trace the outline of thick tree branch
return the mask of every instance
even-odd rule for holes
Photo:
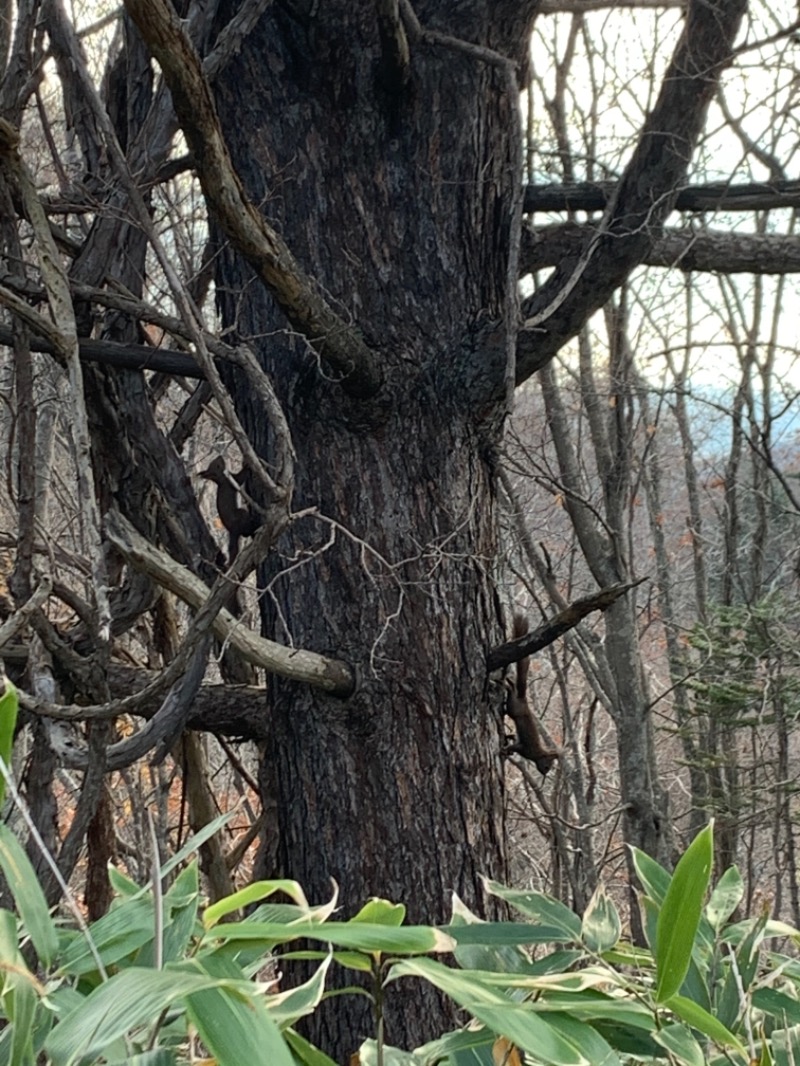
[[[200,686],[193,702],[190,716],[186,724],[187,728],[239,739],[265,740],[269,735],[270,725],[266,711],[267,689],[260,686],[205,683]],[[108,665],[108,682],[112,697],[116,701],[137,699],[143,690],[150,690],[130,713],[146,720],[153,718],[164,702],[164,696],[153,691],[153,684],[158,678],[158,672],[111,659]],[[1,658],[12,670],[17,680],[28,663],[30,651],[30,642],[4,644]],[[81,764],[64,759],[65,765],[79,769]],[[80,715],[76,714],[69,717],[79,720]]]
[[[732,48],[746,5],[746,0],[693,0],[688,7],[685,25],[654,108],[645,123],[640,139],[606,212],[600,232],[586,240],[578,258],[566,259],[525,305],[525,326],[519,337],[517,382],[524,380],[551,359],[562,346],[577,333],[590,315],[603,305],[636,265],[643,261],[654,240],[660,236],[662,224],[672,210],[704,123],[721,71],[731,59]]]
[[[311,684],[335,695],[346,696],[352,693],[355,682],[350,667],[345,663],[306,650],[289,648],[261,637],[249,630],[226,610],[221,610],[214,622],[212,631],[221,639],[229,642],[246,660],[282,676]],[[132,566],[145,573],[194,608],[200,608],[208,598],[209,590],[199,578],[146,540],[120,514],[112,513],[106,519],[109,539]]]
[[[164,0],[126,0],[126,8],[160,66],[172,94],[174,108],[195,160],[198,176],[209,206],[224,232],[255,270],[291,323],[311,344],[336,375],[349,395],[364,399],[373,396],[381,386],[381,376],[375,353],[366,346],[358,330],[339,316],[322,297],[313,279],[305,274],[280,236],[272,229],[249,200],[231,162],[201,61],[185,34],[174,8]]]
[[[675,210],[695,212],[722,211],[728,212],[800,207],[800,180],[789,181],[741,183],[715,182],[686,187],[679,191],[673,205]],[[615,182],[585,183],[572,184],[528,185],[524,193],[524,209],[525,213],[572,211],[602,212],[612,199],[617,186]]]
[[[797,235],[755,234],[687,229],[682,231],[667,230],[654,241],[642,260],[648,266],[677,268],[684,271],[766,274],[787,274],[800,272],[800,239]],[[578,257],[594,227],[588,224],[565,223],[524,231],[520,259],[520,275],[556,265],[565,259]]]
[[[508,666],[540,651],[554,642],[581,622],[586,616],[595,611],[605,611],[623,595],[643,582],[647,578],[641,578],[636,581],[609,586],[596,593],[573,602],[536,629],[514,640],[507,642],[492,650],[487,657],[487,671],[491,672]]]
[[[193,700],[190,717],[186,723],[187,728],[242,739],[265,740],[270,731],[266,688],[257,686],[214,684],[203,683]],[[109,665],[109,685],[115,699],[134,695],[154,680],[154,673],[112,661]],[[146,719],[152,718],[163,704],[163,697],[153,696],[141,703],[136,715]]]
[[[79,353],[82,360],[130,369],[158,371],[167,374],[198,379],[206,378],[203,370],[192,356],[172,349],[156,349],[147,346],[79,338]],[[57,346],[51,341],[42,337],[31,336],[30,347],[34,351],[58,355]],[[0,324],[0,345],[12,346],[13,342],[13,330]]]
[[[663,10],[669,8],[682,8],[686,7],[687,0],[541,0],[537,13],[541,15],[564,14],[583,14],[598,10],[617,9],[640,9]]]
[[[180,728],[240,740],[266,741],[270,734],[270,722],[266,712],[266,689],[262,687],[200,684],[188,705],[188,713]],[[172,692],[163,700],[153,696],[142,703],[135,714],[146,722],[139,730],[106,748],[105,771],[120,769],[145,756],[158,741],[154,728],[163,735],[165,722],[157,726],[158,718],[169,708]],[[70,769],[85,770],[88,764],[88,747],[73,725],[63,722],[47,720],[48,739],[61,765]],[[108,682],[114,700],[124,698],[152,685],[155,676],[153,672],[112,661],[109,665]],[[12,650],[18,663],[25,663],[28,650],[16,645]],[[173,688],[181,686],[184,679],[180,680]],[[153,761],[160,761],[157,754]]]

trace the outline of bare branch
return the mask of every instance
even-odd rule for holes
[[[646,580],[646,577],[633,582],[621,583],[606,587],[599,592],[575,601],[560,611],[555,616],[533,631],[515,640],[507,642],[492,650],[487,657],[487,671],[491,672],[508,666],[542,650],[579,624],[587,615],[596,611],[605,611],[622,596]]]
[[[86,339],[79,339],[79,352],[81,360],[125,368],[158,372],[195,379],[205,379],[205,373],[192,356],[172,349],[149,347],[145,345],[125,344],[116,342]],[[23,300],[17,305],[12,305],[12,292],[0,285],[0,302],[21,315],[28,311],[29,317],[25,321],[34,329],[46,328],[48,321],[34,312]],[[30,348],[34,351],[58,355],[57,345],[50,339],[42,337],[31,337]],[[13,345],[13,330],[0,324],[0,345]]]
[[[800,272],[800,239],[797,235],[757,234],[687,229],[683,230],[667,230],[654,242],[641,261],[648,266],[675,268],[688,271],[783,275]],[[566,223],[524,231],[520,263],[520,275],[555,266],[566,258],[575,258],[585,246],[588,234],[593,228],[589,224]]]
[[[685,8],[688,0],[542,0],[536,12],[541,15],[566,14],[583,14],[595,11],[613,9],[623,9],[664,10],[671,8]]]
[[[196,695],[187,724],[187,728],[230,737],[264,741],[270,733],[270,724],[265,713],[267,691],[265,687],[256,685],[233,685],[217,683],[203,683]],[[138,701],[134,709],[129,703],[129,713],[147,720],[154,717],[165,700],[163,696],[155,694],[153,686],[159,677],[158,672],[134,666],[112,659],[108,666],[108,681],[113,698],[117,701],[125,699]],[[4,647],[2,660],[20,670],[25,669],[31,658],[31,651],[38,638],[24,644],[9,644]],[[71,736],[68,744],[58,753],[64,764],[73,769],[82,769],[85,765],[85,751]],[[46,701],[53,695],[36,688],[37,697]],[[80,721],[80,714],[63,716]],[[36,708],[31,700],[27,705],[36,712]],[[33,668],[41,673],[41,668],[34,663]]]
[[[219,34],[213,49],[203,60],[203,70],[212,81],[240,49],[243,41],[272,2],[272,0],[249,0],[243,3],[230,21]]]
[[[108,596],[108,581],[100,536],[100,518],[92,474],[89,426],[84,397],[83,376],[80,360],[76,325],[68,280],[35,187],[19,153],[19,133],[10,123],[0,118],[0,151],[20,190],[26,214],[35,234],[38,260],[54,324],[50,337],[67,365],[70,383],[79,504],[82,515],[91,569],[93,592],[98,615],[97,623],[100,640],[104,643],[110,638],[111,612]]]
[[[678,192],[674,205],[674,210],[695,212],[738,211],[752,211],[800,207],[800,180],[733,184],[726,182],[714,182],[685,187]],[[617,189],[617,182],[584,182],[572,184],[528,185],[524,193],[524,209],[525,213],[572,211],[603,212]]]
[[[343,696],[350,694],[354,686],[353,672],[347,664],[309,651],[289,648],[256,635],[228,612],[222,610],[214,623],[213,630],[218,637],[230,643],[246,660],[282,676],[314,685],[333,694]],[[108,535],[115,546],[130,563],[193,607],[199,608],[208,600],[209,590],[201,580],[146,540],[119,513],[112,513],[107,520]]]
[[[195,699],[200,688],[208,660],[211,643],[207,635],[194,651],[186,671],[173,685],[156,713],[143,728],[129,737],[109,746],[106,753],[106,767],[109,771],[123,768],[142,758],[158,745],[152,762],[159,763],[164,759],[170,746],[181,734],[192,712]]]
[[[45,601],[52,591],[52,581],[48,578],[43,578],[38,587],[28,601],[0,626],[0,651],[29,623],[31,616]]]

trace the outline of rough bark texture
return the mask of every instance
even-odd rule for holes
[[[480,874],[505,875],[499,738],[500,702],[486,699],[486,648],[502,636],[490,577],[495,545],[493,457],[500,427],[499,407],[476,410],[470,384],[484,373],[469,342],[469,330],[483,316],[502,318],[511,191],[508,99],[502,72],[471,56],[421,43],[413,54],[408,85],[393,83],[373,8],[336,2],[323,5],[274,4],[218,85],[217,102],[232,154],[246,187],[332,302],[355,316],[369,346],[379,355],[386,385],[373,402],[355,402],[321,370],[314,352],[288,333],[278,311],[231,253],[223,254],[218,285],[225,321],[253,338],[287,409],[298,454],[296,508],[312,506],[341,525],[334,529],[321,516],[296,523],[265,579],[274,582],[265,603],[266,634],[352,662],[361,680],[355,696],[342,701],[276,678],[272,682],[273,741],[263,765],[263,791],[278,795],[278,834],[263,847],[261,874],[296,876],[313,899],[328,898],[333,877],[349,914],[373,894],[406,903],[411,921],[446,919],[445,903],[452,888],[481,911]],[[432,998],[410,984],[389,995],[387,1038],[397,1044],[418,1042],[449,1023]],[[524,23],[488,17],[460,5],[468,24],[419,16],[426,25],[504,52],[524,42]],[[375,1027],[367,1009],[353,1015],[349,1034],[322,1011],[311,1036],[342,1062]],[[263,455],[270,452],[254,405],[241,394],[240,411]],[[278,573],[297,557],[305,561],[281,577]],[[502,364],[489,369],[502,380]]]
[[[263,576],[271,591],[264,601],[266,634],[350,662],[361,680],[354,697],[341,701],[276,678],[271,683],[274,737],[261,771],[264,797],[276,796],[278,830],[262,848],[262,873],[296,876],[313,896],[326,896],[333,876],[350,912],[373,893],[404,901],[412,918],[442,919],[442,901],[451,887],[479,906],[478,873],[503,870],[498,708],[486,702],[484,654],[501,637],[489,570],[494,549],[493,455],[499,438],[506,353],[504,300],[515,176],[509,135],[514,126],[503,66],[438,39],[410,36],[410,63],[390,7],[285,1],[274,3],[216,84],[216,101],[230,152],[246,191],[345,324],[352,321],[380,367],[381,388],[370,394],[337,385],[319,338],[291,335],[277,303],[267,296],[252,270],[224,246],[219,261],[218,292],[224,323],[255,342],[286,408],[298,454],[296,506],[319,510],[295,524]],[[558,270],[524,310],[533,317],[518,349],[518,381],[545,363],[648,252],[672,206],[743,9],[741,0],[693,3],[669,75],[609,210],[604,236]],[[429,2],[415,5],[421,25],[522,62],[529,5]],[[618,701],[641,712],[645,702],[628,643],[635,628],[630,604],[621,599],[608,610]],[[627,829],[638,844],[660,843],[649,750],[626,786]],[[389,1006],[388,1039],[397,1043],[416,1042],[440,1028],[443,1018],[410,988]],[[372,1026],[365,1011],[345,1034],[322,1012],[312,1034],[342,1062]],[[255,401],[238,388],[239,412],[263,456],[270,458],[270,443]],[[604,585],[626,579],[626,567],[619,560],[602,568]]]

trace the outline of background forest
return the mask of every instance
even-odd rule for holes
[[[501,477],[511,596],[545,615],[590,590],[612,540],[621,540],[632,576],[649,578],[636,590],[637,612],[626,638],[627,667],[638,674],[655,724],[655,767],[668,798],[675,845],[694,835],[710,813],[716,816],[719,868],[738,862],[746,875],[748,907],[764,896],[794,923],[798,917],[795,841],[796,746],[791,737],[798,706],[798,624],[797,483],[800,442],[800,366],[795,348],[796,282],[783,255],[756,266],[752,234],[792,238],[794,211],[705,211],[699,200],[679,221],[681,237],[637,271],[569,346],[519,394]],[[619,742],[645,759],[615,692],[604,625],[589,622],[535,661],[536,708],[565,747],[560,774],[545,787],[527,768],[511,804],[521,843],[516,876],[530,877],[532,868],[567,899],[586,902],[598,881],[626,875],[619,834]],[[603,182],[619,172],[626,149],[625,128],[639,126],[652,98],[657,61],[640,49],[642,40],[668,42],[680,24],[679,12],[615,11],[538,20],[532,53],[538,59],[527,98],[527,165],[530,184]],[[720,87],[695,159],[693,181],[767,188],[792,174],[797,149],[791,101],[796,79],[795,44],[751,56],[740,80]],[[523,263],[530,243],[530,266],[559,223],[542,211],[523,236]],[[726,230],[730,258],[703,259],[704,236]],[[755,40],[773,34],[777,22],[759,26],[755,10],[749,32]],[[544,866],[541,834],[548,844]]]
[[[797,352],[799,20],[791,4],[555,1],[513,5],[376,3],[369,13],[267,0],[170,8],[156,0],[131,0],[121,9],[8,0],[0,14],[0,344],[1,657],[23,696],[13,769],[40,836],[94,919],[109,907],[108,862],[141,881],[151,866],[150,816],[164,856],[225,810],[236,814],[201,850],[207,893],[218,900],[255,876],[296,876],[312,897],[336,879],[351,912],[373,893],[397,899],[422,883],[417,920],[433,921],[450,888],[478,896],[480,874],[549,892],[582,913],[601,881],[627,906],[632,843],[668,866],[713,815],[717,870],[739,865],[747,913],[758,905],[800,927],[797,877],[800,683],[800,359]],[[615,597],[532,657],[527,700],[557,758],[547,776],[507,747],[503,675],[485,666],[522,610],[534,629],[600,587]],[[10,812],[53,905],[62,891],[15,812]],[[663,156],[645,157],[665,115]]]

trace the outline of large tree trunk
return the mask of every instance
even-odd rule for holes
[[[408,904],[410,921],[443,921],[451,889],[481,910],[480,875],[505,876],[500,701],[486,688],[486,649],[503,637],[493,586],[495,524],[493,460],[501,426],[502,356],[489,360],[470,343],[470,332],[483,318],[502,319],[513,179],[511,139],[513,117],[503,70],[444,46],[416,47],[406,88],[383,51],[374,7],[336,1],[314,6],[314,16],[274,4],[218,86],[217,100],[234,161],[249,191],[336,305],[355,315],[369,345],[379,351],[390,386],[377,401],[355,401],[323,371],[307,345],[285,331],[285,323],[260,286],[248,285],[250,270],[226,251],[220,258],[218,286],[225,324],[253,337],[287,411],[298,455],[295,506],[319,511],[296,522],[262,576],[270,591],[262,600],[268,635],[343,658],[355,666],[360,684],[346,701],[276,678],[271,682],[273,739],[263,767],[264,794],[277,793],[277,838],[265,843],[261,873],[296,877],[316,900],[329,897],[333,877],[349,914],[375,894]],[[389,995],[387,1039],[396,1044],[420,1042],[453,1021],[418,989],[398,987]],[[346,1029],[322,1014],[312,1035],[340,1062],[373,1030],[373,1022],[355,999]],[[478,20],[440,28],[494,48],[524,47],[525,31],[519,23],[499,29]],[[263,455],[270,456],[261,418],[241,389],[239,411]]]

